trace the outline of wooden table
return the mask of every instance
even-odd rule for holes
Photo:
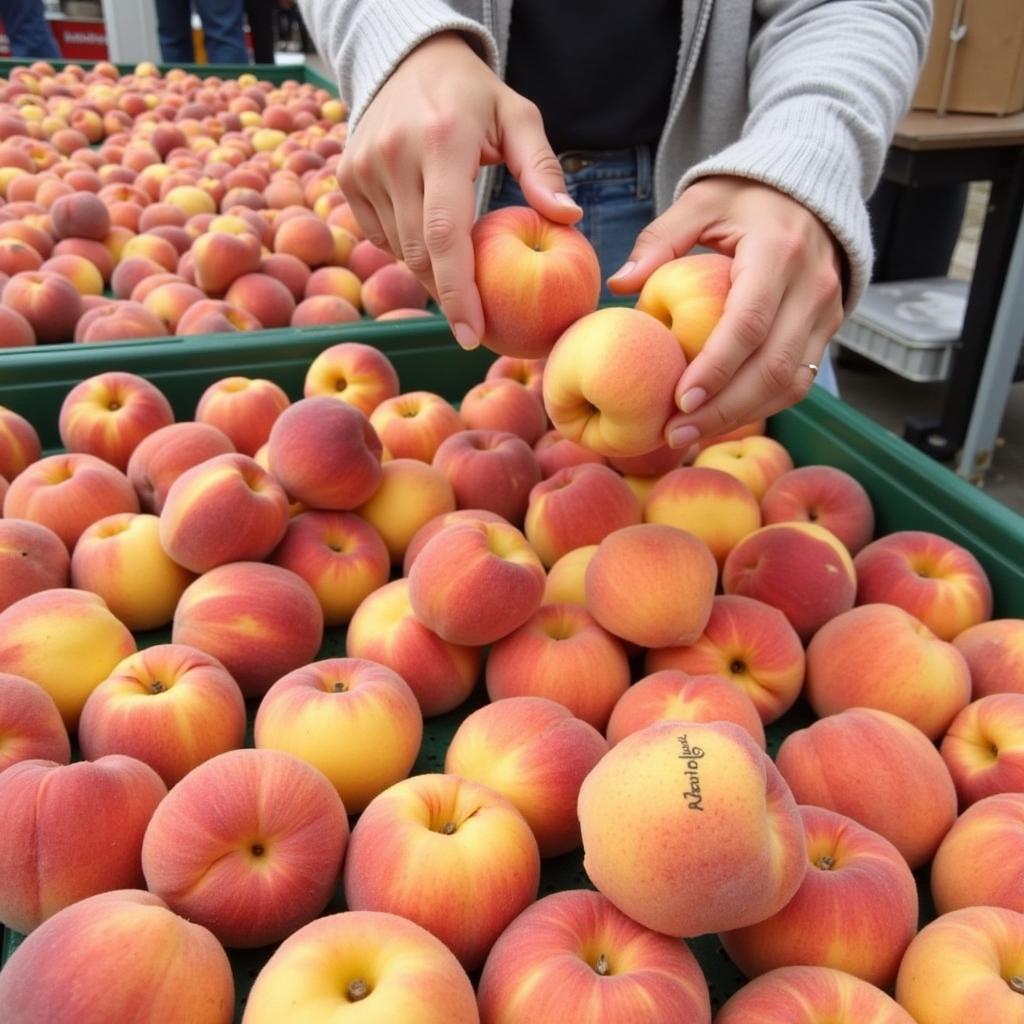
[[[912,417],[905,422],[904,438],[940,460],[954,456],[964,442],[982,375],[1024,205],[1024,113],[1004,117],[952,114],[941,117],[929,112],[913,111],[899,124],[884,166],[883,177],[908,187],[990,180],[991,193],[983,225],[960,339],[954,349],[941,412],[938,416]]]

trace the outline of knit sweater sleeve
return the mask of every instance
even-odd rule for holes
[[[496,41],[481,23],[461,13],[443,0],[299,0],[299,8],[321,55],[333,68],[342,95],[351,106],[350,124],[354,127],[375,94],[408,53],[429,37],[444,31],[460,32],[494,70],[499,66]]]
[[[822,219],[846,252],[850,274],[846,297],[846,307],[852,310],[871,276],[872,246],[865,202],[879,179],[886,151],[899,118],[906,112],[926,46],[931,16],[931,0],[756,0],[755,8],[763,22],[750,47],[749,111],[739,140],[686,171],[676,188],[676,196],[695,180],[711,175],[734,175],[758,180],[792,196]]]

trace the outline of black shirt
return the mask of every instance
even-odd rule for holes
[[[607,150],[657,143],[667,118],[680,41],[681,0],[631,0],[630,4],[607,0],[513,0],[506,78],[507,85],[539,105],[547,134],[556,153],[571,150]]]

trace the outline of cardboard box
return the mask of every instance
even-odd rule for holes
[[[1020,0],[934,0],[934,21],[928,53],[912,103],[915,109],[1004,115],[1024,110],[1024,2]],[[962,37],[956,42],[950,37],[955,34],[958,9]],[[949,70],[947,95],[943,104],[943,92]]]

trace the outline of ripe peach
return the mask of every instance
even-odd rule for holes
[[[38,343],[68,342],[72,339],[75,324],[82,312],[82,302],[80,294],[71,282],[59,274],[41,271],[15,273],[3,287],[2,302],[22,315],[31,325]]]
[[[506,379],[478,383],[465,394],[460,407],[460,414],[468,429],[503,431],[515,434],[532,446],[545,431],[547,424],[546,414],[540,401],[520,383]]]
[[[68,587],[70,565],[67,548],[58,536],[50,529],[37,523],[13,518],[0,519],[0,612],[30,594],[50,589]]]
[[[371,426],[375,429],[384,447],[393,458],[417,459],[430,464],[441,442],[463,429],[464,424],[458,412],[440,396],[420,390],[386,398],[369,413]]]
[[[718,469],[734,476],[749,487],[759,501],[777,479],[794,468],[792,460],[785,448],[775,440],[761,436],[752,436],[735,441],[719,442],[701,450],[694,462],[694,466]]]
[[[420,552],[429,540],[444,529],[455,524],[471,522],[496,523],[508,523],[503,517],[489,511],[478,509],[462,509],[441,514],[423,525],[415,534],[407,547],[403,562],[403,575],[408,576],[414,563]]]
[[[281,223],[274,233],[273,252],[293,255],[312,268],[331,263],[334,257],[334,239],[327,225],[311,214],[291,218]]]
[[[45,760],[63,764],[69,763],[71,756],[69,739],[58,709],[52,698],[39,686],[24,677],[0,672],[0,772],[15,763],[28,760]]]
[[[963,708],[953,720],[941,742],[940,751],[956,787],[961,807],[965,808],[985,797],[1005,792],[1024,792],[1024,747],[1021,740],[1024,727],[1024,694],[1000,693],[981,698]]]
[[[61,196],[55,200],[50,208],[50,216],[55,235],[60,239],[74,237],[101,240],[108,234],[111,226],[109,212],[100,197],[87,192],[76,192]]]
[[[546,359],[542,358],[534,359],[525,359],[508,356],[499,356],[488,369],[485,379],[490,380],[509,378],[523,385],[538,398],[542,398],[542,382]]]
[[[175,272],[179,259],[179,253],[175,246],[167,240],[151,233],[141,233],[126,241],[121,250],[121,259],[129,259],[135,257],[145,257],[160,265],[166,272]]]
[[[999,619],[979,624],[966,630],[954,639],[954,646],[964,655],[970,670],[974,699],[998,692],[1024,692],[1024,619]]]
[[[425,309],[429,296],[425,288],[407,266],[399,261],[381,267],[363,281],[360,291],[361,306],[369,316],[376,318],[397,309]]]
[[[305,397],[328,395],[354,406],[369,417],[382,402],[393,399],[399,392],[398,375],[387,356],[372,346],[356,342],[344,342],[327,348],[316,357],[306,373],[303,392]]]
[[[262,329],[262,325],[252,314],[241,308],[222,301],[212,300],[203,300],[194,303],[186,309],[178,323],[176,333],[183,337],[188,336],[224,333],[247,332]]]
[[[40,268],[41,271],[59,274],[69,280],[81,296],[103,295],[104,285],[102,276],[94,264],[83,257],[71,254],[57,255],[45,261]]]
[[[319,295],[300,301],[296,306],[290,322],[291,327],[313,327],[332,324],[355,322],[361,319],[358,309],[345,299],[335,296]]]
[[[32,346],[36,344],[35,334],[31,325],[25,317],[14,309],[0,306],[0,348],[8,348]]]
[[[257,271],[262,258],[260,240],[250,233],[234,234],[223,232],[211,232],[199,236],[193,244],[191,251],[193,255],[196,285],[209,295],[222,295],[238,277]]]
[[[0,271],[9,277],[22,272],[35,272],[41,269],[43,262],[43,258],[37,250],[28,243],[16,238],[0,238]]]
[[[381,267],[395,262],[395,258],[389,253],[379,248],[366,239],[355,240],[346,265],[363,281],[367,280],[375,271]]]
[[[10,409],[0,406],[0,474],[10,482],[28,466],[40,458],[42,449],[39,437],[31,423],[22,416]]]
[[[153,339],[167,336],[167,329],[161,320],[139,303],[130,301],[118,301],[108,302],[100,300],[101,304],[84,312],[75,329],[74,342],[84,344],[112,341],[124,341],[140,339]],[[83,309],[85,304],[89,297],[83,297]]]
[[[137,284],[147,277],[162,273],[163,267],[155,261],[143,255],[121,259],[115,268],[111,277],[111,286],[116,298],[125,299],[129,298]]]
[[[353,272],[342,266],[327,266],[313,271],[306,284],[304,295],[306,299],[321,296],[331,296],[344,299],[357,309],[361,309],[361,284],[359,279]]]
[[[533,447],[545,479],[553,475],[561,469],[583,464],[591,463],[604,465],[607,461],[604,457],[561,435],[557,430],[552,429],[541,435]]]
[[[542,605],[565,603],[574,604],[585,608],[585,577],[587,569],[598,549],[598,545],[587,545],[568,552],[552,565],[547,576]]]
[[[290,404],[288,397],[280,386],[269,380],[236,376],[223,379],[209,386],[198,401],[195,417],[197,421],[217,428],[227,436],[239,452],[251,456],[267,441],[272,427],[280,415]]]
[[[281,253],[267,256],[261,262],[259,268],[260,273],[276,278],[288,288],[296,303],[302,302],[304,296],[306,283],[310,275],[310,270],[301,260],[288,254]]]
[[[180,323],[188,308],[205,299],[204,293],[198,288],[183,281],[174,281],[159,285],[146,295],[142,305],[162,323],[167,333],[176,334]]]
[[[295,301],[287,287],[283,283],[268,275],[260,273],[250,273],[237,278],[232,282],[225,295],[225,301],[246,311],[256,317],[264,328],[275,328],[288,326],[295,308]]]

